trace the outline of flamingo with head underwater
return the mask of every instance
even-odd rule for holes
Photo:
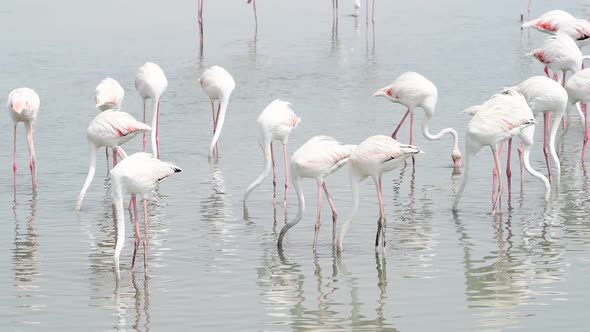
[[[107,77],[100,82],[96,88],[95,96],[95,100],[96,106],[100,111],[104,111],[110,109],[117,110],[117,111],[121,109],[122,102],[124,98],[124,90],[120,84],[115,80],[109,77]],[[107,163],[107,169],[108,171],[109,156],[108,147],[105,147],[105,151]]]
[[[317,186],[317,218],[313,242],[313,248],[315,249],[321,224],[321,212],[322,190],[325,194],[332,212],[333,231],[332,236],[332,242],[335,242],[337,212],[324,179],[335,172],[347,163],[352,152],[356,146],[354,145],[345,145],[328,136],[314,136],[293,153],[290,163],[291,176],[298,199],[298,212],[294,220],[286,224],[281,231],[278,240],[278,247],[282,248],[283,241],[284,237],[288,230],[300,222],[303,217],[305,206],[305,200],[301,185],[302,178],[312,178],[316,180]]]
[[[344,238],[352,222],[357,217],[359,206],[359,194],[360,183],[368,177],[372,178],[376,188],[379,205],[379,216],[377,224],[377,230],[375,242],[375,247],[378,247],[380,239],[383,247],[386,245],[385,234],[386,225],[385,214],[383,199],[382,175],[395,169],[400,167],[406,159],[423,152],[418,147],[410,145],[402,144],[390,137],[382,135],[376,135],[368,138],[358,145],[353,151],[349,159],[349,171],[352,188],[353,204],[351,216],[343,226],[337,244],[337,251],[342,251]]]
[[[436,135],[431,134],[429,130],[428,125],[434,113],[437,101],[437,88],[433,83],[418,73],[412,72],[407,72],[400,75],[394,82],[387,86],[376,91],[372,96],[380,96],[386,98],[392,102],[401,104],[407,107],[407,111],[393,133],[392,138],[396,138],[398,132],[409,113],[410,117],[410,145],[414,143],[413,136],[413,116],[415,108],[419,107],[424,110],[425,116],[421,124],[423,136],[430,140],[438,140],[448,133],[453,137],[453,145],[451,155],[455,168],[461,168],[461,153],[458,146],[458,134],[454,129],[450,128],[443,129]]]
[[[262,111],[257,120],[259,127],[259,144],[263,150],[264,162],[264,170],[259,176],[247,189],[244,195],[243,201],[244,217],[248,216],[247,202],[252,191],[260,185],[269,173],[272,165],[273,173],[273,206],[276,202],[276,185],[277,181],[275,167],[274,151],[272,142],[276,140],[281,141],[283,147],[285,174],[285,190],[283,207],[286,208],[287,204],[287,192],[289,184],[289,178],[287,146],[289,136],[292,131],[299,124],[300,119],[291,108],[291,103],[277,99],[272,102]]]
[[[545,201],[549,201],[550,185],[546,177],[533,169],[530,164],[529,157],[533,141],[535,123],[534,116],[523,95],[515,89],[507,89],[503,93],[497,94],[483,104],[473,107],[475,115],[468,124],[465,142],[465,169],[459,190],[456,195],[452,210],[457,210],[462,195],[469,178],[472,157],[484,146],[490,146],[494,159],[497,174],[501,174],[501,169],[498,148],[498,144],[515,136],[520,137],[523,142],[523,160],[525,168],[529,173],[543,182],[545,186]],[[493,201],[492,214],[502,205],[500,201],[503,189],[503,181],[500,175],[497,195]]]

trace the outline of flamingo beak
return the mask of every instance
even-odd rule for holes
[[[371,96],[375,97],[380,96],[387,96],[387,88],[383,88],[378,90]]]
[[[20,114],[24,108],[25,104],[23,101],[17,100],[19,101],[14,101],[11,106],[12,106],[12,108],[15,112]]]

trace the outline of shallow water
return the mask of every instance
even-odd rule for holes
[[[0,180],[0,221],[0,278],[0,330],[230,330],[398,330],[402,331],[449,330],[582,330],[589,304],[590,226],[587,222],[589,177],[580,162],[581,128],[576,122],[561,145],[562,182],[547,208],[542,201],[542,183],[525,174],[523,191],[516,161],[511,198],[505,197],[503,213],[492,217],[490,200],[492,159],[486,148],[475,158],[473,176],[457,214],[450,209],[460,178],[451,168],[449,138],[431,143],[418,134],[415,143],[427,153],[416,157],[416,172],[410,167],[383,176],[388,244],[384,253],[373,248],[378,208],[373,183],[363,183],[359,218],[350,229],[342,256],[333,254],[329,205],[323,204],[324,222],[315,254],[311,248],[315,215],[315,182],[303,181],[308,203],[305,219],[288,233],[283,254],[276,251],[276,237],[286,219],[294,218],[297,206],[294,190],[289,190],[287,211],[272,206],[272,186],[270,178],[251,196],[249,221],[242,218],[242,193],[262,170],[262,156],[257,141],[256,116],[274,98],[289,100],[303,121],[288,141],[290,153],[313,135],[325,134],[354,145],[370,135],[391,133],[405,109],[370,95],[407,69],[420,72],[438,85],[439,103],[430,128],[434,132],[451,125],[463,135],[469,117],[460,111],[484,100],[504,86],[514,85],[533,74],[542,74],[542,67],[522,54],[542,44],[544,36],[536,31],[520,32],[518,1],[389,1],[377,0],[375,37],[366,33],[363,11],[358,22],[350,16],[352,5],[342,0],[337,33],[333,32],[330,1],[258,1],[259,27],[256,40],[250,5],[228,0],[205,1],[205,49],[199,54],[195,1],[159,2],[106,0],[92,6],[78,1],[8,0],[0,9],[3,75],[0,84],[3,94],[24,84],[38,91],[42,103],[35,135],[39,169],[39,188],[31,194],[24,129],[19,126],[17,188],[12,188],[12,128],[8,115],[0,123],[6,139],[0,146],[0,164],[5,167]],[[73,209],[87,170],[86,126],[97,112],[94,106],[94,86],[107,75],[120,81],[127,93],[123,109],[141,119],[141,100],[132,86],[136,70],[147,59],[160,64],[169,78],[169,88],[162,100],[161,133],[162,158],[183,166],[183,172],[162,183],[150,199],[150,279],[145,279],[142,264],[131,274],[132,232],[128,221],[128,238],[121,258],[122,280],[117,284],[113,264],[114,231],[106,164],[99,153],[98,169],[80,214]],[[217,165],[208,164],[207,151],[211,134],[210,104],[197,82],[203,66],[222,64],[237,80],[220,143],[221,158]],[[346,220],[352,206],[346,167],[327,180],[339,214],[339,226]],[[582,1],[561,1],[560,8],[587,17],[590,7]],[[556,7],[554,0],[534,1],[533,17]],[[539,143],[532,152],[533,167],[546,173]],[[125,145],[128,152],[141,150],[140,138]],[[282,158],[278,158],[279,189],[284,179]],[[398,137],[407,143],[406,126]],[[416,111],[417,123],[424,113]]]

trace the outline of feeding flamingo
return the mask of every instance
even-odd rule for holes
[[[437,88],[433,83],[418,73],[412,72],[407,72],[402,74],[391,84],[375,92],[372,96],[380,96],[384,97],[392,102],[401,104],[407,107],[407,111],[393,133],[392,138],[396,138],[398,132],[409,113],[410,115],[410,145],[413,145],[413,116],[415,108],[419,107],[424,110],[425,116],[421,125],[423,135],[429,140],[438,140],[448,133],[453,137],[453,144],[451,156],[455,167],[460,169],[461,165],[461,154],[458,145],[458,134],[454,129],[450,128],[443,129],[436,135],[431,134],[429,130],[428,125],[434,113],[437,101]]]
[[[562,85],[565,86],[566,79],[566,75],[568,71],[575,73],[581,70],[583,56],[580,50],[577,46],[572,38],[559,32],[558,34],[550,36],[546,39],[542,48],[535,49],[526,54],[532,56],[545,65],[545,72],[549,78],[550,77],[548,69],[551,69],[554,73],[554,79],[557,80],[557,72],[562,72],[563,74]]]
[[[260,185],[269,173],[272,165],[273,173],[273,206],[276,202],[276,177],[274,153],[272,142],[277,140],[282,142],[283,147],[285,174],[285,190],[283,207],[286,208],[287,204],[287,192],[289,184],[289,175],[287,157],[287,145],[290,133],[299,124],[300,119],[291,108],[291,103],[277,99],[272,102],[262,111],[257,120],[259,127],[259,142],[264,154],[264,170],[260,175],[246,190],[243,201],[244,215],[246,218],[248,214],[247,203],[248,199],[252,191]]]
[[[148,270],[148,242],[149,232],[148,223],[147,200],[148,194],[155,188],[156,184],[174,173],[181,172],[180,168],[170,163],[161,161],[148,153],[139,152],[129,156],[123,160],[111,170],[110,175],[113,184],[113,188],[111,192],[112,201],[115,208],[117,236],[114,256],[118,278],[119,276],[119,260],[120,254],[124,245],[125,235],[125,220],[124,213],[123,196],[127,194],[131,194],[134,209],[135,229],[135,240],[132,264],[132,272],[135,265],[135,260],[136,254],[141,238],[139,227],[139,220],[137,210],[136,195],[140,195],[143,201],[144,217],[144,237],[143,241],[144,251],[144,263],[145,273],[147,276]]]
[[[465,170],[461,184],[453,205],[453,210],[457,210],[461,197],[469,178],[470,160],[484,146],[490,146],[493,154],[497,174],[501,174],[501,169],[498,148],[499,143],[518,135],[523,142],[523,159],[525,168],[529,173],[543,182],[545,186],[545,201],[549,201],[550,189],[549,181],[541,174],[532,169],[529,159],[530,151],[533,144],[534,128],[535,121],[534,116],[523,95],[514,89],[508,89],[502,93],[495,95],[483,104],[478,106],[474,116],[468,124],[465,143],[466,147]],[[503,189],[503,180],[499,175],[499,185],[496,197],[493,201],[492,214],[501,206],[500,200]]]
[[[107,77],[100,82],[96,88],[95,100],[97,108],[102,111],[109,109],[120,110],[122,102],[124,98],[124,90],[119,83],[115,80],[111,78]],[[107,162],[107,171],[108,169],[109,157],[108,148],[109,147],[105,147],[106,158]]]
[[[143,122],[146,123],[146,102],[149,98],[152,102],[152,107],[153,111],[152,116],[152,122],[151,126],[153,129],[151,136],[152,153],[157,159],[160,156],[159,133],[160,98],[167,89],[168,85],[167,79],[163,71],[158,65],[151,62],[147,62],[140,67],[137,73],[135,81],[135,87],[142,98],[143,102]],[[144,131],[143,138],[143,150],[146,151],[146,135]]]
[[[103,146],[113,148],[114,167],[117,162],[117,154],[122,158],[126,158],[126,154],[119,146],[127,142],[141,132],[151,131],[151,127],[142,122],[136,120],[130,114],[113,110],[106,110],[97,115],[91,122],[87,130],[87,136],[90,152],[90,162],[88,174],[76,204],[76,210],[80,210],[82,202],[85,196],[87,190],[94,177],[96,165],[96,157],[98,149]]]
[[[390,137],[382,135],[376,135],[368,138],[356,147],[349,158],[349,171],[353,197],[353,206],[351,216],[343,226],[337,244],[337,250],[342,252],[344,237],[352,222],[357,216],[359,205],[359,191],[360,183],[368,177],[372,178],[375,184],[379,203],[379,215],[375,246],[378,247],[380,238],[383,248],[386,245],[385,236],[386,223],[384,206],[382,194],[382,174],[388,172],[400,167],[405,160],[417,154],[423,152],[416,146],[402,144]]]
[[[213,136],[209,151],[209,160],[219,157],[219,154],[217,144],[224,122],[227,108],[231,94],[235,88],[235,82],[232,76],[223,68],[219,66],[212,66],[204,71],[199,80],[201,86],[203,90],[207,95],[211,102],[213,121]],[[218,100],[218,110],[216,116],[214,101]]]
[[[352,152],[356,146],[354,145],[345,145],[328,136],[314,136],[304,144],[292,155],[290,164],[291,176],[298,199],[299,206],[297,215],[294,220],[286,224],[281,231],[278,240],[278,247],[282,248],[283,239],[288,230],[297,224],[302,219],[305,207],[305,201],[301,186],[301,180],[304,178],[312,178],[316,180],[317,184],[317,219],[313,242],[313,248],[315,249],[321,223],[321,212],[322,190],[324,191],[332,212],[333,231],[332,238],[333,244],[335,240],[337,213],[331,197],[328,192],[327,186],[325,182],[325,178],[339,169],[347,163]]]
[[[40,105],[40,99],[37,93],[33,90],[29,88],[17,88],[10,92],[8,99],[7,106],[14,125],[13,148],[13,184],[16,189],[16,174],[17,170],[16,155],[16,130],[18,122],[23,122],[27,133],[27,139],[29,150],[29,163],[32,179],[32,187],[34,191],[36,189],[37,177],[36,160],[33,135],[35,124]]]
[[[522,27],[525,28],[531,27],[545,33],[552,34],[563,33],[574,39],[578,47],[582,47],[588,45],[590,42],[590,21],[583,19],[578,19],[563,10],[552,10],[542,15],[540,18],[532,20],[523,24]]]

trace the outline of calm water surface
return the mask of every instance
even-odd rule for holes
[[[469,117],[460,111],[484,100],[504,86],[515,85],[532,74],[542,74],[542,67],[522,54],[542,44],[543,34],[523,32],[518,28],[519,1],[378,1],[374,43],[363,22],[350,17],[352,2],[342,1],[338,30],[333,32],[330,1],[259,1],[259,31],[255,40],[251,7],[241,1],[205,0],[205,50],[199,56],[195,1],[76,1],[4,0],[0,6],[2,63],[1,95],[23,85],[35,88],[42,100],[36,136],[40,179],[37,193],[31,194],[24,129],[19,128],[17,189],[12,191],[11,124],[7,113],[0,126],[5,135],[0,146],[0,221],[0,331],[210,330],[306,330],[495,331],[515,328],[533,331],[584,330],[590,299],[590,232],[588,199],[589,177],[580,162],[581,132],[577,122],[561,145],[562,182],[547,208],[543,205],[541,183],[527,174],[524,178],[524,191],[519,190],[520,175],[515,171],[512,197],[504,199],[504,213],[492,217],[490,200],[492,159],[486,148],[475,158],[473,178],[457,215],[450,208],[460,177],[451,170],[449,138],[431,143],[418,134],[416,142],[426,153],[418,157],[415,174],[410,167],[384,176],[388,247],[376,254],[373,245],[378,209],[374,185],[364,183],[359,220],[353,224],[342,256],[333,253],[328,205],[323,203],[325,221],[316,253],[311,248],[315,210],[315,182],[304,181],[309,206],[304,220],[288,234],[283,254],[276,250],[277,231],[297,212],[295,193],[290,190],[288,210],[272,207],[270,178],[253,195],[250,204],[251,220],[242,220],[242,193],[262,170],[262,156],[256,141],[256,116],[275,97],[291,101],[303,123],[292,133],[288,148],[292,152],[313,135],[326,134],[348,143],[358,143],[370,135],[391,133],[405,109],[370,95],[406,70],[420,71],[439,87],[439,104],[431,125],[433,132],[452,125],[463,135]],[[136,70],[147,59],[159,63],[169,77],[169,88],[162,100],[161,133],[162,158],[181,165],[184,171],[161,184],[150,199],[150,279],[144,278],[142,265],[131,274],[132,234],[129,221],[127,245],[122,253],[122,281],[117,284],[113,266],[114,228],[105,160],[99,158],[97,174],[80,213],[74,212],[75,200],[87,173],[86,126],[97,112],[94,106],[94,86],[107,75],[118,79],[127,92],[123,109],[140,119],[142,102],[132,86]],[[217,165],[209,165],[206,154],[211,134],[210,106],[197,81],[203,66],[222,64],[237,81],[220,142],[221,159]],[[343,223],[352,205],[346,168],[327,180]],[[588,2],[534,0],[533,16],[558,7],[587,18],[590,13]],[[533,155],[533,166],[545,173],[541,150],[537,143]],[[138,151],[142,145],[139,138],[127,144],[127,151]],[[398,137],[407,142],[407,126]]]

